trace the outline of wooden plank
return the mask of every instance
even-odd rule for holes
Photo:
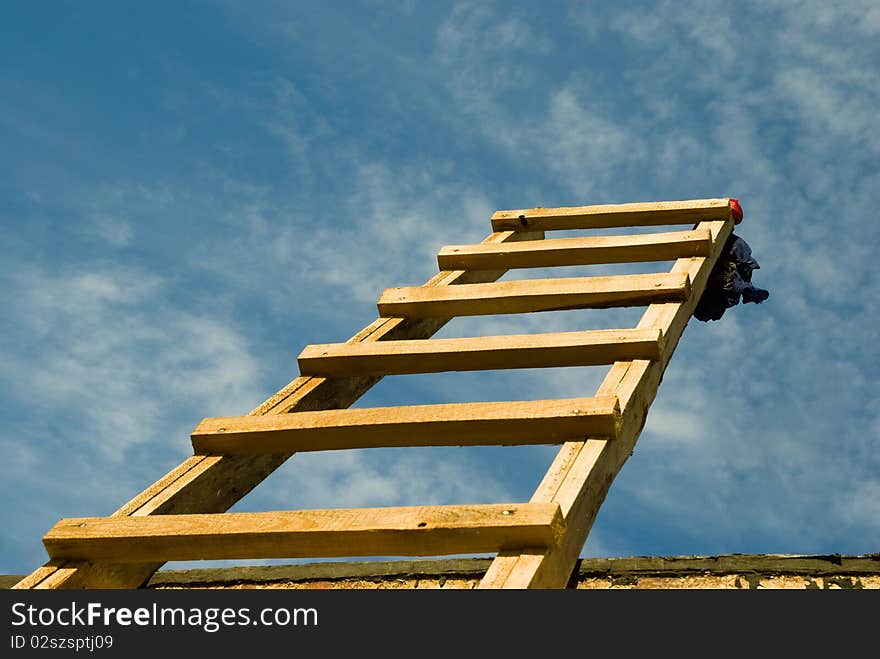
[[[430,373],[449,371],[491,370],[599,365],[627,359],[655,359],[659,357],[662,334],[658,329],[615,329],[550,333],[366,343],[353,344],[347,343],[308,345],[298,356],[301,374],[326,377]]]
[[[708,230],[700,230],[616,236],[599,236],[551,239],[547,240],[496,245],[449,245],[442,247],[438,254],[438,263],[441,269],[459,269],[466,270],[531,268],[616,263],[627,263],[675,260],[684,257],[707,256],[711,248],[711,237]]]
[[[611,369],[597,392],[597,396],[617,394],[621,403],[622,423],[618,437],[612,442],[597,438],[564,444],[531,500],[560,503],[566,523],[566,535],[558,545],[545,552],[501,552],[493,561],[480,583],[479,588],[561,588],[565,586],[612,482],[633,451],[661,382],[665,368],[705,287],[708,275],[734,225],[731,220],[702,223],[713,235],[713,250],[709,257],[678,260],[673,270],[687,273],[693,282],[693,293],[685,303],[651,305],[645,312],[640,326],[660,329],[666,337],[661,359],[656,361],[617,362]]]
[[[564,230],[634,226],[654,226],[680,224],[695,224],[702,221],[731,219],[730,198],[713,199],[583,206],[578,207],[538,208],[496,211],[491,220],[493,230],[532,231]]]
[[[571,309],[640,306],[660,301],[680,301],[686,299],[690,291],[690,283],[687,276],[680,273],[651,273],[647,274],[517,280],[439,288],[419,287],[402,287],[385,289],[377,304],[380,314],[410,318],[443,317],[522,313]]]
[[[259,484],[291,456],[274,454],[254,456],[193,456],[117,510],[113,516],[139,516],[178,513],[224,512]],[[59,564],[51,560],[25,577],[16,587],[24,589],[135,588],[145,584],[162,563],[154,561],[128,564],[68,562]],[[348,407],[381,378],[371,376],[360,377],[332,378],[297,377],[253,409],[251,415],[278,414],[302,410],[315,410]],[[411,320],[402,318],[379,318],[351,337],[350,342],[429,338],[449,320],[441,318]],[[442,271],[427,281],[426,286],[444,286],[494,281],[504,275],[504,271]],[[543,232],[508,232],[494,232],[485,239],[485,243],[543,239]]]
[[[612,438],[616,435],[620,412],[616,397],[607,396],[599,398],[576,398],[552,400],[458,403],[301,412],[279,415],[205,418],[191,434],[194,451],[199,454],[245,455],[289,453],[307,451],[416,446],[512,445],[561,443],[569,439],[594,435]]]
[[[564,525],[558,503],[507,503],[501,504],[429,506],[282,511],[251,513],[168,515],[139,517],[71,518],[61,520],[44,536],[43,543],[49,555],[56,560],[132,562],[155,561],[370,556],[420,556],[496,552],[503,549],[554,546],[562,536]]]
[[[562,446],[532,497],[531,501],[556,501],[561,491],[573,483],[580,488],[581,497],[575,501],[584,517],[579,518],[572,515],[573,505],[563,508],[563,516],[571,516],[566,535],[560,543],[556,552],[526,552],[512,551],[498,554],[478,585],[479,589],[518,589],[542,587],[561,588],[565,585],[568,554],[574,553],[576,560],[600,507],[616,474],[613,470],[597,468],[597,463],[609,455],[605,440],[589,438],[584,441],[567,442]],[[611,368],[597,391],[597,395],[617,391],[635,362],[618,362]],[[625,455],[632,449],[630,445],[627,449],[622,448],[618,455]],[[585,510],[590,503],[594,508],[592,516]],[[628,436],[632,428],[625,427],[620,430]]]

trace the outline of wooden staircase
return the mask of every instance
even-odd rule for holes
[[[702,200],[498,211],[491,218],[493,232],[481,244],[444,246],[437,255],[440,272],[422,286],[386,289],[378,299],[379,318],[344,343],[306,346],[297,360],[302,374],[245,416],[203,419],[190,435],[195,454],[108,517],[62,519],[42,538],[50,561],[20,581],[14,588],[138,588],[167,561],[495,553],[480,588],[564,588],[610,485],[633,450],[667,364],[706,285],[707,277],[734,225],[728,198]],[[479,505],[451,505],[230,513],[225,512],[296,452],[360,448],[528,444],[560,444],[559,452],[530,501]],[[608,364],[607,375],[593,397],[347,409],[385,375]],[[429,338],[453,317],[631,306],[648,307],[635,328],[439,339]],[[671,271],[646,274],[497,281],[510,269],[675,260]],[[692,224],[688,230],[612,236],[583,236],[545,239],[545,232]]]

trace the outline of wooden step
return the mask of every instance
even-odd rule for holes
[[[708,229],[690,231],[614,236],[601,236],[551,239],[518,243],[494,244],[450,245],[442,247],[438,255],[438,264],[441,270],[481,270],[531,268],[615,263],[664,261],[687,257],[707,256],[712,248],[711,236]]]
[[[678,302],[686,300],[690,291],[690,282],[686,273],[663,273],[590,277],[574,277],[551,279],[530,279],[440,287],[402,287],[385,289],[379,299],[377,306],[381,317],[423,318],[521,313],[569,309],[643,306],[657,302]]]
[[[191,434],[192,445],[196,454],[229,455],[283,454],[305,451],[415,446],[444,446],[556,444],[575,438],[597,436],[610,439],[617,435],[620,422],[620,410],[615,396],[547,400],[459,403],[369,408],[355,408],[258,416],[204,418]]]
[[[55,560],[110,561],[115,563],[158,562],[164,561],[409,555],[417,556],[491,552],[532,547],[545,549],[556,545],[564,532],[564,523],[558,503],[515,503],[507,504],[428,506],[285,511],[246,513],[161,515],[135,517],[69,518],[60,520],[42,539],[50,558]]]
[[[657,328],[643,329],[619,329],[459,338],[324,344],[307,345],[297,358],[302,376],[330,377],[430,373],[439,372],[599,365],[636,359],[653,360],[660,357],[662,334]]]
[[[538,208],[496,211],[491,218],[493,231],[531,231],[566,230],[600,228],[613,228],[629,226],[652,226],[682,224],[695,224],[700,221],[727,220],[731,215],[728,198],[698,200],[582,206],[578,207]]]

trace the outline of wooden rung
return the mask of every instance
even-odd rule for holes
[[[592,436],[614,438],[619,430],[620,410],[616,396],[548,400],[460,403],[297,412],[276,415],[205,418],[190,435],[196,454],[229,455],[284,454],[302,451],[415,446],[514,445],[562,443],[571,439]]]
[[[419,340],[408,340],[307,345],[297,358],[302,376],[330,377],[429,373],[448,371],[460,371],[600,365],[638,359],[655,360],[660,358],[662,334],[657,328],[643,329],[618,329],[515,335]]]
[[[690,292],[690,282],[686,273],[652,273],[647,274],[547,279],[518,280],[444,287],[402,287],[385,289],[376,304],[381,317],[424,318],[432,317],[447,318],[462,316],[520,313],[570,309],[642,306],[657,302],[686,301]]]
[[[556,545],[562,536],[565,525],[557,503],[515,503],[504,504],[282,511],[251,513],[194,514],[62,519],[42,539],[50,558],[58,560],[110,561],[116,563],[241,559],[411,555],[438,555],[491,552],[520,548],[547,548]]]
[[[687,231],[615,236],[601,236],[551,239],[516,243],[497,244],[450,245],[442,247],[438,255],[438,265],[441,270],[486,270],[570,266],[596,264],[675,260],[679,258],[705,256],[709,255],[712,244],[709,229]]]
[[[506,231],[567,230],[597,228],[612,228],[628,226],[650,226],[680,224],[691,224],[705,220],[725,220],[730,218],[729,198],[645,203],[633,203],[574,207],[542,208],[496,211],[491,220],[493,231]]]

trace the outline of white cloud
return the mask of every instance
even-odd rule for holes
[[[182,409],[198,414],[202,410],[234,406],[244,411],[253,405],[257,367],[242,338],[216,318],[200,317],[167,304],[163,280],[157,275],[122,266],[72,274],[62,269],[56,273],[34,268],[15,277],[18,350],[5,360],[0,375],[22,400],[37,400],[41,413],[60,420],[67,414],[79,420],[70,430],[106,461],[121,463],[131,445],[165,440],[161,433],[177,423]],[[169,408],[163,411],[163,400]]]
[[[434,449],[374,449],[299,454],[261,486],[254,496],[262,502],[273,501],[286,506],[294,505],[298,508],[365,507],[411,505],[435,505],[510,501],[512,496],[502,480],[468,460],[468,450],[462,450],[459,456],[454,450]]]
[[[690,444],[708,441],[705,415],[700,412],[687,412],[656,405],[649,412],[650,426],[652,434],[659,436],[666,443],[686,443]]]
[[[131,243],[134,237],[134,229],[131,223],[121,218],[113,217],[105,215],[97,215],[92,218],[92,223],[87,232],[88,234],[92,234],[103,240],[113,247],[126,247]]]
[[[438,271],[436,253],[445,242],[478,241],[491,232],[489,203],[481,192],[455,186],[445,168],[428,163],[424,169],[408,177],[382,161],[351,162],[353,177],[347,182],[348,196],[337,200],[333,208],[298,211],[264,191],[240,189],[233,180],[226,185],[231,197],[221,215],[227,223],[239,227],[236,239],[241,248],[229,253],[229,260],[205,259],[202,263],[216,275],[234,282],[236,290],[274,291],[268,301],[290,310],[291,301],[299,300],[299,312],[306,314],[331,314],[338,317],[340,308],[351,309],[348,317],[371,322],[356,311],[360,308],[375,313],[375,302],[386,287],[421,284]]]
[[[261,399],[256,384],[261,372],[245,341],[224,317],[200,315],[170,302],[168,282],[160,275],[131,266],[104,264],[21,264],[15,254],[6,264],[3,284],[8,293],[0,308],[7,321],[4,359],[0,361],[0,377],[10,415],[0,436],[0,447],[9,459],[3,465],[5,487],[29,493],[29,507],[8,509],[4,517],[11,534],[21,539],[15,552],[27,552],[34,564],[41,559],[41,535],[61,517],[109,514],[192,452],[187,433],[205,416],[245,413]]]
[[[720,551],[774,542],[781,551],[834,551],[876,540],[877,461],[876,344],[878,271],[873,262],[878,171],[876,45],[880,14],[873,2],[803,2],[663,2],[644,11],[572,6],[563,10],[570,24],[531,6],[460,2],[435,24],[436,11],[421,25],[435,40],[400,54],[346,17],[342,40],[363,45],[364,69],[345,71],[325,58],[332,49],[314,30],[332,11],[307,21],[279,7],[264,14],[233,9],[267,66],[243,81],[223,71],[199,92],[170,77],[166,96],[184,113],[201,92],[233,131],[215,130],[211,121],[187,132],[188,143],[203,135],[211,144],[193,155],[183,178],[80,171],[83,179],[25,185],[20,201],[45,223],[59,243],[48,245],[38,229],[12,238],[19,247],[3,265],[8,295],[1,303],[8,341],[0,371],[12,414],[3,439],[9,482],[75,514],[120,503],[188,452],[186,433],[202,415],[243,413],[265,397],[265,373],[295,376],[295,353],[308,341],[343,340],[375,318],[375,301],[385,287],[420,284],[436,272],[436,250],[444,244],[477,242],[490,232],[489,217],[497,205],[611,202],[739,195],[747,212],[741,233],[762,265],[755,280],[772,291],[767,304],[735,307],[717,324],[691,322],[663,381],[638,448],[609,495],[665,521],[665,533],[716,542]],[[508,474],[493,476],[464,454],[350,453],[298,456],[255,493],[255,505],[383,505],[513,496],[523,481]],[[473,395],[486,399],[590,395],[601,379],[596,368],[544,371],[382,382],[367,400],[388,401],[396,393],[445,399]],[[633,326],[639,313],[536,314],[461,319],[442,330],[446,336]],[[0,124],[58,156],[78,163],[92,142],[3,109]],[[626,516],[600,515],[588,548],[639,552],[652,539],[626,535]],[[414,115],[402,139],[394,120]],[[64,452],[48,472],[34,469]],[[437,141],[413,142],[428,130]],[[134,466],[124,458],[150,456]]]
[[[838,68],[818,72],[812,67],[794,65],[777,73],[775,83],[780,100],[785,99],[794,105],[806,128],[822,144],[836,138],[848,139],[874,152],[880,147],[880,141],[875,132],[877,120],[871,98],[877,99],[876,89],[871,94],[871,86],[876,87],[876,81],[864,80],[853,89],[839,74]],[[840,67],[847,67],[850,62],[841,62]],[[816,63],[816,58],[809,58],[811,62]]]

